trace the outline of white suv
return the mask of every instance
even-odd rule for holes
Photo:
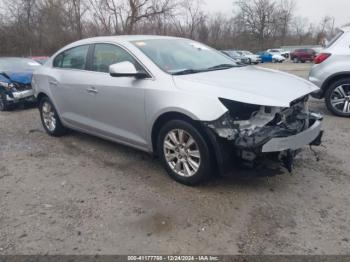
[[[337,35],[329,44],[315,59],[315,64],[310,73],[309,80],[321,88],[319,92],[313,94],[314,97],[320,99],[325,98],[327,107],[331,112],[338,116],[346,117],[350,117],[350,26],[341,29]]]

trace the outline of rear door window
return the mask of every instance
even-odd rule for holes
[[[72,69],[76,69],[85,70],[86,68],[87,60],[87,56],[89,48],[89,45],[84,45],[67,50],[60,54],[54,59],[53,66],[59,68]]]

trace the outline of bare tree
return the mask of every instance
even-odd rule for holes
[[[240,22],[248,32],[250,32],[258,42],[259,47],[262,49],[265,47],[265,40],[273,36],[276,31],[276,3],[271,0],[238,0],[236,3],[239,9],[239,13],[237,17]]]
[[[279,29],[281,45],[285,45],[286,36],[287,36],[291,21],[292,21],[295,7],[295,0],[280,0],[279,4],[277,6],[277,13],[276,11],[277,19],[277,25],[275,26],[279,27]]]
[[[173,22],[179,34],[190,38],[195,39],[196,37],[195,33],[201,22],[205,19],[205,15],[202,8],[203,4],[201,0],[183,0],[179,5],[179,11],[173,15]]]
[[[171,12],[172,9],[176,6],[173,0],[127,0],[122,4],[112,8],[117,8],[120,20],[122,24],[124,34],[129,34],[133,33],[136,27],[139,22],[144,20],[148,20],[157,16],[160,16]]]
[[[101,30],[103,34],[108,34],[117,33],[117,24],[115,21],[113,24],[113,14],[111,14],[111,11],[108,5],[108,1],[104,0],[88,0],[90,14],[92,18],[92,23],[97,27],[97,31],[96,34],[99,34]]]
[[[308,22],[306,18],[300,17],[296,17],[293,22],[292,25],[295,31],[296,32],[294,32],[297,38],[297,42],[299,46],[300,45],[303,43],[304,38],[306,35],[306,30],[305,25],[309,23]]]
[[[83,37],[83,18],[86,13],[88,9],[84,0],[65,0],[66,12],[67,10],[66,14],[69,19],[70,23],[72,26],[78,39],[82,39]]]
[[[171,35],[191,38],[211,45],[218,48],[248,49],[254,51],[286,44],[317,44],[323,35],[329,38],[335,33],[335,19],[327,16],[317,25],[312,24],[304,18],[294,16],[295,0],[232,0],[236,11],[230,16],[205,12],[203,2],[199,0],[0,0],[0,54],[26,56],[33,54],[45,54],[49,55],[68,43],[84,37],[102,35],[135,34],[146,34]]]

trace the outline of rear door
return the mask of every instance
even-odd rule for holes
[[[96,95],[89,82],[88,79],[90,72],[86,70],[88,62],[88,56],[90,45],[82,45],[65,51],[60,54],[54,59],[53,72],[49,80],[50,90],[53,95],[56,106],[60,113],[61,118],[67,123],[77,128],[89,131],[92,127],[91,114],[91,105],[93,102]]]

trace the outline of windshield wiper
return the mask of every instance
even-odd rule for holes
[[[211,71],[218,70],[222,70],[229,69],[235,67],[237,67],[237,65],[229,64],[221,64],[205,69],[188,69],[182,70],[171,74],[174,75],[180,75],[193,74],[198,73]]]
[[[172,75],[180,75],[193,74],[203,72],[204,70],[188,69],[184,69],[186,70],[177,71],[179,72],[172,73]]]
[[[229,69],[235,67],[237,67],[237,65],[229,64],[222,64],[218,65],[211,67],[207,69],[208,71],[217,70],[222,70]]]

